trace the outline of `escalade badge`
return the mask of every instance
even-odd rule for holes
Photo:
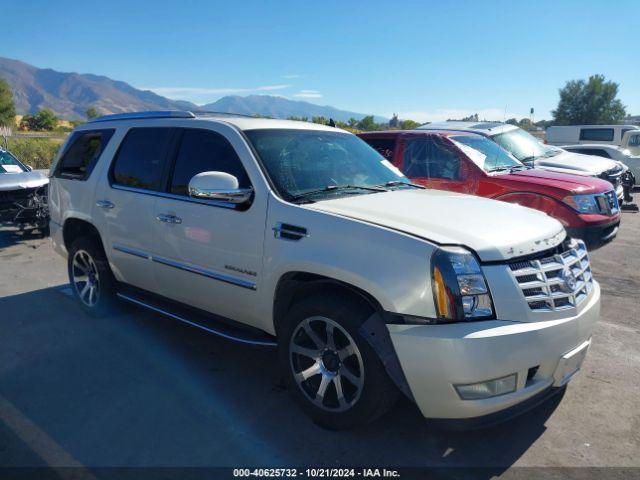
[[[577,284],[577,280],[570,268],[566,267],[560,272],[560,277],[563,282],[561,289],[568,293],[573,292]]]

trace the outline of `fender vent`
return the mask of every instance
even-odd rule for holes
[[[278,222],[273,229],[275,238],[293,241],[298,241],[304,237],[308,237],[308,233],[306,228],[284,223]]]

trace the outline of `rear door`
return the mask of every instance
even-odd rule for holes
[[[96,198],[96,214],[107,232],[105,246],[109,260],[115,275],[118,280],[149,291],[157,292],[152,260],[155,244],[153,233],[154,221],[154,205],[157,193],[162,189],[163,179],[166,175],[167,161],[174,147],[176,130],[168,127],[131,128],[126,134],[111,164],[108,174],[108,182],[102,182]]]
[[[231,139],[215,129],[214,125],[213,129],[195,128],[182,128],[164,196],[157,197],[150,234],[155,237],[158,250],[154,263],[160,293],[167,297],[222,316],[251,323],[256,305],[256,293],[262,268],[262,253],[266,219],[267,195],[264,189],[257,189],[250,204],[242,206],[190,197],[188,193],[188,183],[195,174],[207,171],[219,171],[229,173],[238,179],[240,188],[254,188],[252,182],[242,161],[230,140],[241,143],[237,134]]]
[[[438,136],[432,135],[403,139],[403,144],[400,148],[403,153],[402,160],[398,166],[406,176],[412,180],[429,188],[468,193],[471,187],[465,180],[465,174],[464,161],[455,150]]]

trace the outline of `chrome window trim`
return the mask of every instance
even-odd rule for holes
[[[238,210],[237,205],[232,203],[213,200],[198,199],[187,196],[155,191],[132,187],[125,186],[117,184],[112,184],[110,187],[117,190],[125,191],[158,197],[205,205],[236,210]]]
[[[178,269],[237,286],[251,290],[257,290],[257,285],[253,282],[232,276],[216,272],[196,266],[189,265],[162,257],[140,250],[132,248],[119,244],[113,244],[112,249],[134,256]]]

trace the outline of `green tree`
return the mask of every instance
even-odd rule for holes
[[[403,130],[412,130],[418,128],[421,124],[418,122],[408,119],[404,120],[400,120],[399,124],[399,128]]]
[[[15,116],[16,114],[12,91],[9,84],[5,80],[0,78],[0,126],[15,127]]]
[[[99,116],[99,111],[94,106],[90,106],[86,111],[86,118],[90,120]]]
[[[378,125],[375,121],[373,115],[363,117],[361,120],[359,120],[356,127],[360,130],[365,131],[372,131],[378,129]]]
[[[516,126],[518,126],[518,120],[515,118],[509,118],[511,119],[507,119],[505,123],[508,124]]]
[[[557,109],[552,112],[554,124],[559,125],[602,124],[618,123],[623,120],[626,114],[625,107],[617,97],[619,85],[612,81],[606,81],[604,75],[594,75],[589,77],[588,81],[582,80],[572,80],[567,82],[559,92],[560,98]]]
[[[317,124],[328,125],[330,120],[323,116],[312,116],[311,122]]]
[[[53,111],[46,109],[40,109],[36,115],[25,115],[22,119],[20,127],[26,129],[33,131],[51,131],[57,126],[58,118]]]

